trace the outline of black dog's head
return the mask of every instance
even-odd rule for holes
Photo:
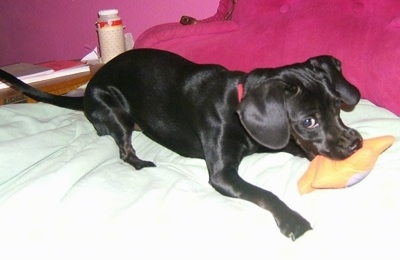
[[[310,59],[304,63],[273,69],[258,69],[249,73],[245,83],[245,95],[238,108],[238,114],[243,125],[251,137],[261,144],[272,149],[281,149],[286,146],[291,138],[305,151],[309,159],[319,154],[332,159],[343,159],[348,157],[362,146],[362,137],[357,131],[344,125],[340,117],[340,111],[342,102],[350,106],[356,105],[360,98],[360,92],[342,76],[340,62],[331,56],[320,56]]]

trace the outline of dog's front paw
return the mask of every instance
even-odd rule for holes
[[[309,230],[312,230],[310,223],[299,214],[296,212],[289,209],[287,209],[289,210],[282,214],[281,213],[279,217],[275,216],[275,219],[278,226],[279,227],[282,234],[294,241],[301,236],[306,232]]]

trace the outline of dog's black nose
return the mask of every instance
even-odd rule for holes
[[[357,138],[357,139],[354,140],[347,149],[349,152],[353,153],[360,149],[362,146],[362,139]]]

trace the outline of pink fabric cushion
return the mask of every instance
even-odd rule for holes
[[[211,26],[207,23],[200,23],[195,26],[182,26],[175,23],[168,23],[157,26],[149,29],[142,34],[140,40],[140,45],[145,46],[151,46],[159,44],[162,42],[171,40],[172,39],[179,39],[184,42],[188,40],[191,41],[197,36],[206,36],[208,37],[213,34],[223,33],[232,31],[239,30],[239,27],[237,23],[229,21],[223,21],[218,22],[213,22]]]
[[[345,76],[360,89],[363,97],[400,115],[400,65],[400,0],[339,0],[335,1],[325,0],[238,0],[231,21],[225,22],[218,19],[206,19],[207,23],[185,26],[176,23],[154,26],[136,40],[136,48],[148,47],[168,50],[182,55],[196,62],[203,63],[218,63],[228,68],[247,71],[259,67],[274,67],[303,61],[312,56],[331,54],[341,60]],[[217,15],[229,8],[231,0],[221,0]]]

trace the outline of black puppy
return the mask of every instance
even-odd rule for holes
[[[310,223],[289,207],[272,193],[245,182],[238,174],[238,167],[243,157],[253,153],[269,151],[284,151],[311,159],[318,154],[334,159],[343,159],[349,156],[362,146],[362,138],[358,132],[345,126],[339,116],[341,102],[354,106],[359,101],[360,93],[355,87],[345,80],[342,74],[339,61],[329,55],[312,58],[303,63],[272,69],[257,69],[249,73],[230,71],[218,65],[201,65],[193,63],[177,55],[163,51],[148,49],[139,49],[126,52],[115,58],[101,68],[88,83],[84,97],[71,97],[57,96],[41,92],[20,81],[7,73],[0,71],[0,77],[7,81],[16,89],[36,100],[71,109],[83,110],[86,116],[93,124],[99,135],[111,135],[120,149],[120,157],[137,169],[156,165],[151,162],[143,161],[137,157],[131,143],[131,135],[135,125],[139,126],[148,137],[183,156],[205,158],[209,174],[209,182],[216,190],[225,195],[250,201],[271,212],[283,234],[294,240],[311,228]]]

